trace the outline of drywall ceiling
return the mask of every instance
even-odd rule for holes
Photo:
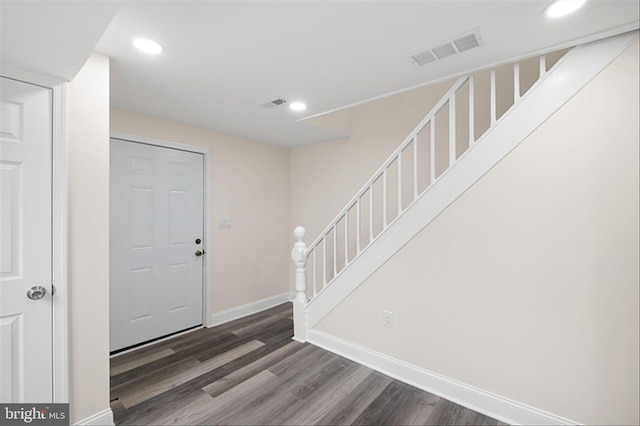
[[[637,29],[640,25],[638,0],[590,0],[574,15],[553,21],[543,17],[543,10],[550,0],[475,1],[272,1],[154,1],[124,2],[94,49],[111,57],[111,100],[115,106],[283,146],[295,146],[329,140],[340,136],[301,119],[413,87],[428,84],[492,65]],[[422,67],[411,64],[406,55],[477,28],[483,38],[484,46]],[[56,28],[75,32],[76,40],[65,47],[78,52],[77,57],[88,56],[86,45],[93,39],[84,10],[87,4],[113,6],[114,2],[63,2],[67,8],[64,19],[55,17]],[[164,46],[164,53],[153,58],[134,51],[130,41],[137,36],[153,38]],[[264,109],[259,105],[279,97],[307,102],[307,111],[295,113],[286,107]],[[32,42],[25,52],[19,39],[12,39],[9,44],[27,56],[37,54],[39,49]],[[78,69],[75,61],[60,59],[61,75],[68,76],[65,66]],[[55,47],[45,46],[47,51],[41,61],[55,63]],[[37,24],[29,30],[38,33]]]
[[[11,1],[0,0],[0,58],[2,65],[3,74],[8,74],[6,69],[25,71],[32,71],[65,80],[70,80],[84,64],[122,4],[116,1],[105,2]]]

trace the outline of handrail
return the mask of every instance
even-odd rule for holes
[[[449,100],[455,93],[467,80],[470,76],[465,76],[458,79],[456,82],[421,121],[408,136],[373,174],[371,178],[366,182],[356,194],[330,223],[308,247],[307,245],[306,254],[312,251],[319,243],[342,218],[357,201],[361,197],[366,193],[369,188],[380,176],[383,172],[409,144],[413,139],[429,122]]]
[[[489,121],[487,130],[476,140],[475,135],[475,73],[458,78],[455,82],[418,124],[346,204],[328,225],[309,246],[303,245],[304,228],[296,228],[297,243],[292,254],[297,266],[296,279],[297,300],[306,304],[306,273],[305,266],[309,255],[313,252],[312,298],[316,297],[327,286],[349,265],[349,228],[349,211],[356,206],[355,243],[356,258],[410,207],[414,203],[428,191],[461,157],[456,158],[456,125],[456,94],[468,81],[468,119],[469,145],[467,151],[504,117],[506,110],[498,120],[497,113],[497,85],[496,67],[485,71],[489,71]],[[448,162],[444,170],[436,177],[435,145],[436,141],[436,116],[448,103]],[[418,191],[418,134],[426,128],[430,123],[430,163],[429,184],[422,191]],[[547,76],[550,70],[546,70],[546,56],[541,54],[537,68],[538,76],[524,94],[520,93],[521,61],[513,64],[513,99],[508,111]],[[413,192],[411,200],[403,210],[403,187],[402,156],[404,151],[413,142]],[[397,159],[397,215],[388,223],[387,211],[388,191],[387,178],[392,165]],[[382,177],[382,228],[378,234],[374,236],[374,186]],[[369,222],[368,239],[365,245],[361,245],[361,200],[369,190]],[[338,271],[338,225],[344,218],[344,248],[344,266]],[[321,287],[318,292],[316,284],[317,263],[319,253],[322,262]],[[328,251],[331,251],[333,267],[328,272]],[[327,240],[333,231],[333,247],[328,247]],[[323,243],[322,251],[317,254],[320,244]]]

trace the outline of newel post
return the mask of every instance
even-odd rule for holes
[[[296,268],[295,273],[295,286],[296,294],[293,302],[294,324],[294,340],[302,342],[306,342],[307,317],[306,308],[307,297],[306,272],[305,268],[307,260],[306,250],[307,248],[306,244],[303,240],[307,231],[301,226],[294,228],[294,236],[297,240],[294,245],[291,255]]]
[[[305,251],[307,247],[305,242],[303,240],[306,233],[305,227],[299,226],[294,229],[294,237],[297,239],[292,250],[292,258],[296,267],[295,276],[295,286],[296,294],[295,299],[305,302],[307,301],[306,272],[305,266],[306,266],[307,259]]]

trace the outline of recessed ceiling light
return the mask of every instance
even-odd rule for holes
[[[163,51],[163,47],[158,43],[152,40],[144,38],[137,38],[133,40],[133,45],[139,50],[145,53],[155,55],[160,53]]]
[[[306,109],[306,105],[304,103],[300,102],[292,102],[289,106],[291,110],[296,111],[302,111]]]
[[[556,0],[546,7],[544,13],[547,17],[552,18],[557,18],[565,16],[574,12],[585,4],[586,0]]]

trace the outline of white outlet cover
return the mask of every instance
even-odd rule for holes
[[[387,327],[392,327],[393,325],[393,313],[390,311],[383,311],[383,325]]]

